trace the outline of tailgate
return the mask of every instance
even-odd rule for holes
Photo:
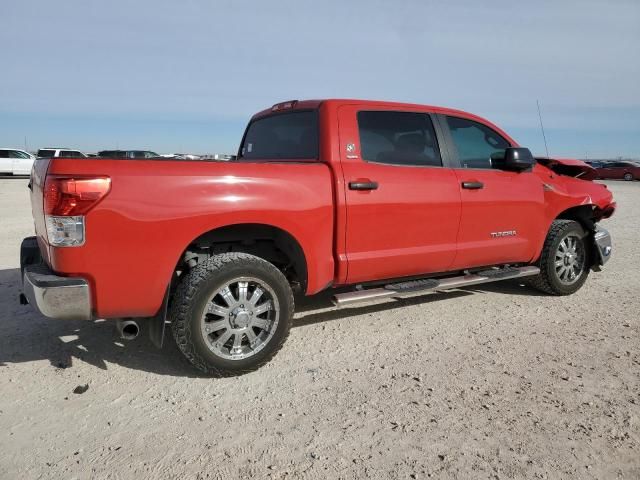
[[[44,214],[44,210],[43,193],[46,174],[50,164],[50,159],[46,158],[38,158],[34,163],[34,167],[30,178],[29,187],[31,191],[30,196],[33,217],[36,236],[42,257],[48,265],[50,264],[49,259],[48,243],[46,229]]]

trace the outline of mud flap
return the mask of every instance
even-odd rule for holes
[[[148,327],[150,340],[157,348],[161,349],[163,345],[165,329],[168,308],[169,288],[165,293],[162,305],[156,316],[149,318]]]

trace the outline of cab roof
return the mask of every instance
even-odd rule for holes
[[[513,146],[518,146],[517,142],[510,137],[507,133],[496,125],[484,118],[465,111],[443,107],[410,103],[359,99],[312,99],[308,100],[290,100],[278,103],[253,115],[252,120],[274,113],[285,111],[306,110],[317,109],[324,105],[334,108],[344,105],[358,105],[363,107],[372,109],[379,108],[392,109],[396,108],[400,110],[404,109],[419,110],[430,113],[434,113],[461,117],[481,123],[495,130],[508,140]]]
[[[332,104],[336,106],[342,105],[353,104],[361,105],[366,107],[407,108],[424,110],[430,112],[436,113],[460,115],[474,117],[478,116],[465,111],[444,107],[429,105],[411,103],[358,99],[313,99],[309,100],[290,100],[277,103],[271,107],[256,113],[253,117],[259,117],[283,110],[286,108],[277,108],[289,103],[291,105],[287,109],[302,110],[319,108],[323,104]]]

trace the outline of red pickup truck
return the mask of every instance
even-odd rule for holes
[[[354,286],[333,296],[338,305],[522,277],[533,286],[554,295],[572,294],[582,286],[591,270],[598,270],[611,255],[610,235],[596,224],[613,213],[616,205],[605,185],[592,182],[596,172],[582,161],[536,159],[498,127],[480,117],[457,110],[409,104],[353,100],[285,101],[251,117],[236,158],[228,162],[166,159],[38,159],[29,184],[36,235],[22,241],[23,303],[29,302],[47,317],[67,319],[117,319],[125,335],[136,336],[140,319],[146,319],[154,342],[161,345],[165,322],[169,319],[179,348],[195,367],[210,374],[236,374],[262,366],[279,350],[288,335],[294,310],[294,291],[310,296],[331,287]]]

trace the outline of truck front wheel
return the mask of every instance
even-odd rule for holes
[[[174,336],[179,349],[196,368],[205,373],[220,376],[241,374],[258,368],[269,361],[282,346],[288,335],[293,317],[294,303],[292,291],[286,278],[274,265],[258,257],[242,253],[227,253],[213,256],[187,273],[180,283],[173,298],[170,314]]]
[[[540,274],[530,279],[529,283],[536,288],[544,292],[554,295],[569,295],[580,289],[586,280],[590,269],[589,261],[590,255],[586,232],[578,222],[570,220],[554,220],[545,240],[541,255],[537,265],[540,269]]]

